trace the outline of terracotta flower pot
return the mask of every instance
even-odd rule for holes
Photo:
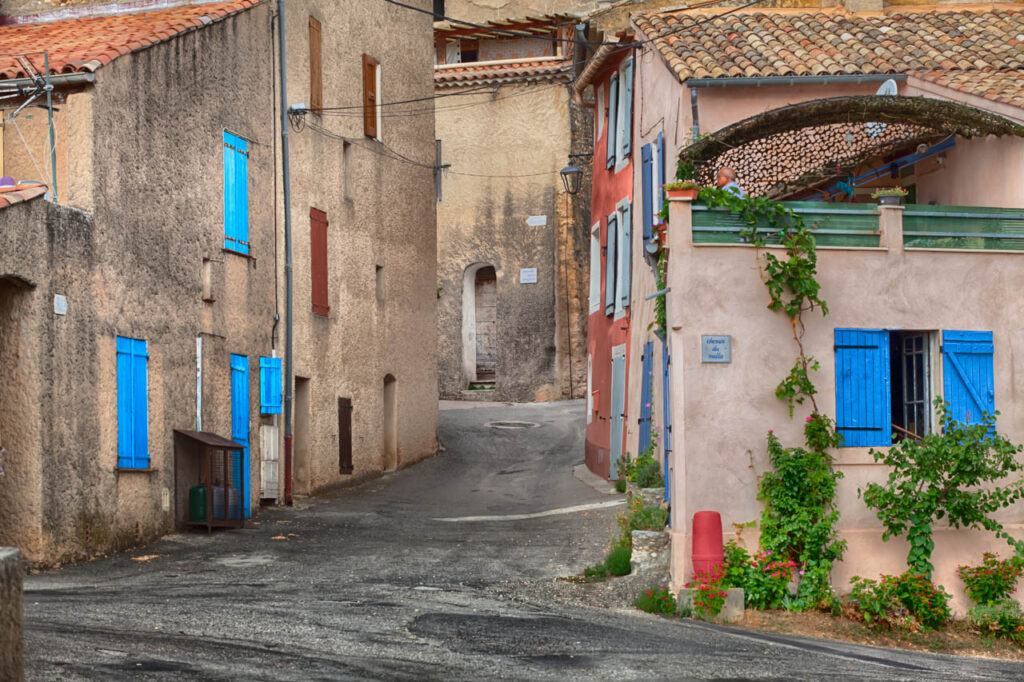
[[[699,189],[695,187],[693,188],[666,190],[669,199],[687,199],[692,200],[696,199]]]

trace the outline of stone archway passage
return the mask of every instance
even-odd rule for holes
[[[497,360],[496,305],[497,294],[496,275],[494,267],[487,266],[477,271],[474,284],[474,298],[476,333],[476,381],[492,381],[496,380]]]

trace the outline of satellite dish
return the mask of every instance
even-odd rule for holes
[[[898,96],[897,84],[895,80],[890,78],[883,82],[876,92],[876,96]],[[868,122],[865,127],[867,133],[873,140],[883,134],[888,126],[884,123]]]
[[[881,96],[898,96],[897,85],[896,81],[890,78],[883,82],[875,94]]]

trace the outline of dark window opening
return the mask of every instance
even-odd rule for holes
[[[444,16],[445,12],[445,0],[433,0],[433,13],[439,16],[435,16],[435,20],[439,20],[440,16]]]
[[[909,437],[922,437],[931,433],[931,377],[929,333],[909,331],[905,332],[890,332],[889,337],[890,346],[891,410],[894,441]]]
[[[460,45],[460,61],[463,63],[479,61],[479,40],[461,40]]]
[[[348,398],[338,397],[339,458],[339,474],[353,474],[352,449],[352,400]]]

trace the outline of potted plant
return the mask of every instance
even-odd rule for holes
[[[697,196],[700,186],[698,183],[692,180],[681,180],[666,184],[663,187],[670,199],[683,199],[694,200]]]
[[[880,205],[903,205],[905,198],[910,192],[902,187],[896,186],[897,187],[880,188],[876,190],[871,194],[871,198],[877,200]]]

